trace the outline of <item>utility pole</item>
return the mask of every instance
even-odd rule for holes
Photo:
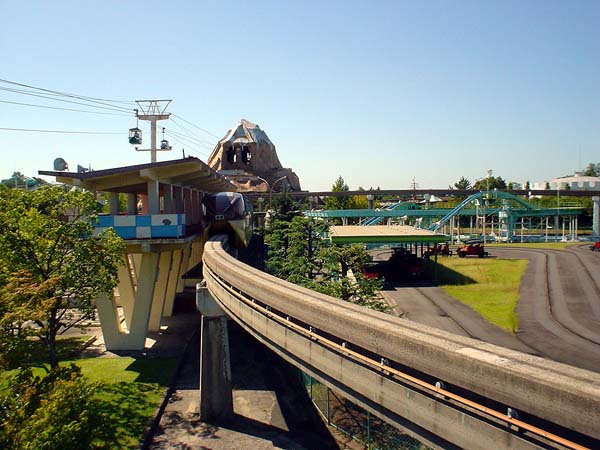
[[[150,121],[151,127],[151,149],[140,149],[136,147],[137,151],[151,151],[151,162],[153,163],[157,161],[156,151],[167,151],[172,149],[167,144],[164,149],[163,146],[157,149],[156,140],[156,135],[157,121],[169,119],[170,113],[166,113],[166,109],[172,100],[136,100],[136,102],[139,106],[143,114],[136,113],[137,118],[140,120]]]

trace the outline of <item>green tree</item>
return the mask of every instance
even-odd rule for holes
[[[454,184],[454,188],[462,190],[471,189],[471,182],[467,179],[465,177],[461,177],[459,181],[455,183]]]
[[[266,241],[269,248],[266,266],[268,271],[276,276],[298,284],[304,285],[309,280],[313,280],[321,272],[323,260],[318,257],[323,245],[323,241],[320,236],[327,228],[326,224],[301,216],[295,216],[289,222],[281,220],[274,222],[267,232]]]
[[[378,310],[387,310],[386,304],[376,295],[381,286],[381,282],[364,278],[360,271],[360,266],[371,259],[362,246],[337,247],[327,243],[321,236],[329,230],[327,224],[299,216],[293,218],[290,222],[280,221],[274,222],[267,232],[266,241],[269,247],[266,265],[268,271],[275,276],[317,291]],[[350,279],[349,272],[352,268],[354,279]]]
[[[4,394],[0,399],[0,448],[20,450],[71,450],[108,448],[116,430],[114,425],[102,411],[101,403],[95,395],[100,385],[96,383],[88,383],[76,365],[54,368],[44,377],[34,376],[30,369],[23,369],[10,379]],[[102,436],[101,441],[93,436]]]
[[[531,181],[527,180],[524,187],[525,190],[530,190],[530,182]]]
[[[344,195],[342,196],[335,196],[327,197],[325,201],[325,205],[326,209],[335,210],[352,209],[352,200],[350,196]],[[340,175],[336,180],[332,186],[331,191],[334,192],[346,192],[350,190],[349,187]]]
[[[477,181],[473,186],[473,188],[479,190],[506,189],[507,187],[506,182],[501,176],[495,177],[491,176]]]
[[[285,189],[282,194],[277,195],[271,199],[270,205],[271,213],[271,220],[276,221],[281,220],[287,222],[291,221],[296,216],[300,214],[298,203],[292,197],[289,189]]]
[[[600,164],[589,163],[583,173],[584,176],[600,176]]]
[[[27,339],[34,336],[40,340],[47,350],[51,368],[57,367],[56,338],[60,331],[70,328],[91,317],[94,311],[93,302],[100,292],[111,294],[118,280],[117,270],[122,261],[124,248],[123,242],[112,229],[92,238],[93,224],[96,219],[97,203],[91,192],[69,191],[59,187],[46,187],[33,191],[24,191],[0,187],[0,315],[0,325],[4,334],[0,337],[0,349],[13,351],[19,339]],[[33,322],[35,327],[26,326]]]

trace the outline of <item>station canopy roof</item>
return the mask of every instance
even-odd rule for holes
[[[56,177],[56,181],[88,190],[93,191],[129,193],[147,193],[147,182],[152,181],[208,192],[237,191],[235,187],[220,174],[196,157],[188,157],[182,159],[166,161],[107,169],[85,172],[47,171],[38,171],[40,175],[52,176]]]
[[[403,226],[395,225],[391,226],[381,225],[375,225],[371,226],[332,226],[330,229],[330,238],[333,244],[350,244],[354,243],[377,244],[421,243],[438,243],[445,242],[446,237],[428,230],[420,229],[416,229],[411,226]]]

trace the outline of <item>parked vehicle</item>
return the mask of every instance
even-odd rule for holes
[[[590,249],[593,251],[600,251],[600,241],[596,241],[592,246],[591,244]]]
[[[420,276],[423,270],[423,260],[415,255],[403,248],[394,249],[394,252],[389,260],[390,275],[393,277],[398,277],[402,278],[407,276],[412,277],[416,277]]]
[[[467,256],[477,256],[481,258],[485,257],[489,255],[487,251],[485,251],[483,243],[467,243],[469,244],[464,244],[459,248],[457,249],[457,253],[459,257],[463,258]]]
[[[436,244],[433,248],[429,248],[423,253],[423,257],[427,259],[431,258],[430,257],[435,255],[450,256],[452,255],[452,250],[450,250],[449,245],[448,243],[447,243],[443,245],[439,244]]]

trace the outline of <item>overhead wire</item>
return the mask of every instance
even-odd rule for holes
[[[178,131],[172,130],[174,129],[169,128],[169,132],[174,134],[178,134],[186,137],[189,139],[196,141],[199,145],[203,145],[212,148],[214,148],[214,144],[211,142],[206,141],[197,137],[197,136],[193,134],[190,136],[188,133],[184,132],[182,133]]]
[[[0,103],[11,104],[23,106],[35,107],[40,108],[66,111],[79,112],[104,115],[122,116],[126,117],[130,116],[129,114],[115,113],[110,112],[90,111],[78,109],[66,108],[55,107],[43,105],[32,104],[19,102],[15,102],[3,100],[0,100]]]
[[[135,102],[131,101],[114,100],[92,97],[75,94],[47,89],[25,84],[12,81],[4,79],[0,79],[0,82],[4,83],[18,86],[25,87],[29,89],[33,89],[38,90],[56,95],[60,95],[75,98],[92,102],[108,102],[126,104],[135,104]]]
[[[204,155],[208,156],[212,150],[212,149],[203,146],[181,134],[174,134],[165,129],[165,131],[168,137],[176,142],[178,141],[185,145],[189,147],[195,148],[198,152]]]
[[[182,124],[178,123],[180,122],[172,117],[170,119],[174,125],[176,125],[179,129],[183,130],[183,132],[195,137],[198,141],[205,143],[209,145],[214,145],[212,142],[206,141],[201,138],[187,127],[186,127]]]
[[[176,117],[187,123],[192,126],[218,139],[220,139],[220,137],[213,133],[203,128],[202,128],[195,124],[189,121],[178,115],[174,114],[171,115],[175,117]]]
[[[108,132],[86,131],[57,130],[35,129],[16,128],[12,128],[0,127],[0,130],[5,131],[9,131],[32,132],[50,133],[73,134],[87,134],[108,135],[123,135],[123,132]]]
[[[50,97],[46,95],[39,94],[15,89],[0,87],[0,90],[11,92],[21,93],[27,95],[35,97],[43,98],[51,100],[80,105],[88,107],[95,108],[103,109],[121,113],[128,112],[133,114],[133,108],[131,109],[126,108],[119,106],[100,106],[92,104],[63,99]]]
[[[188,147],[190,147],[196,151],[198,153],[207,156],[210,154],[210,150],[207,149],[203,150],[199,149],[199,144],[198,144],[192,140],[181,135],[176,135],[169,131],[165,130],[165,133],[170,136],[173,136],[176,141],[180,141]]]
[[[177,142],[179,142],[187,148],[187,147],[191,147],[191,148],[196,150],[199,154],[201,154],[206,157],[210,156],[211,151],[207,149],[198,147],[195,143],[188,141],[179,137],[174,137],[172,138],[175,146]]]
[[[1,91],[9,92],[84,106],[90,108],[104,109],[111,112],[88,111],[81,109],[57,107],[4,100],[0,100],[0,103],[67,111],[109,115],[122,116],[134,115],[135,108],[128,108],[117,104],[135,105],[134,101],[126,101],[105,99],[52,90],[0,78],[0,82],[26,89],[21,89],[5,87],[0,87]],[[172,121],[183,133],[169,129],[164,132],[185,144],[191,151],[203,155],[207,155],[214,149],[214,144],[202,139],[191,130],[178,122],[174,117],[217,139],[221,139],[217,135],[195,124],[176,114],[171,114]],[[0,127],[1,131],[33,132],[44,133],[79,134],[118,135],[123,133],[83,131],[37,129]],[[65,97],[81,101],[69,100],[57,97]],[[205,148],[207,151],[201,151],[197,148]]]
[[[173,135],[186,138],[187,139],[196,143],[197,145],[212,149],[214,146],[211,144],[193,137],[191,137],[185,134],[179,132],[173,131],[175,130],[165,128],[165,132],[167,132]]]

